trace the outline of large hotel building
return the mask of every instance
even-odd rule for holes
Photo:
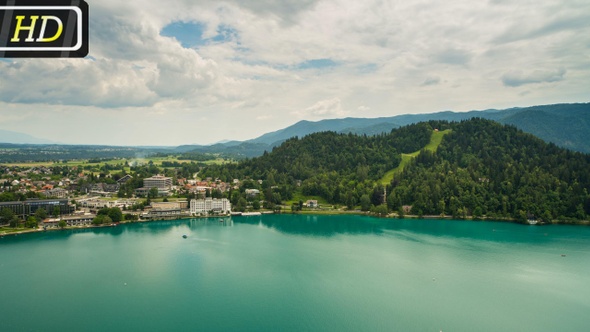
[[[231,203],[228,199],[224,198],[220,199],[216,199],[209,197],[203,199],[191,200],[190,205],[190,214],[206,214],[212,211],[216,213],[231,213]]]

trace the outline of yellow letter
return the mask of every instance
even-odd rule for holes
[[[61,20],[57,17],[53,16],[42,16],[41,18],[43,22],[42,25],[40,33],[39,38],[36,39],[37,42],[51,42],[56,40],[60,37],[63,30],[63,24]],[[52,37],[48,38],[44,38],[45,31],[48,19],[54,20],[58,25],[58,28],[56,34]]]
[[[9,41],[14,42],[18,42],[20,41],[19,36],[20,31],[23,30],[27,30],[29,31],[28,38],[25,39],[25,42],[33,42],[34,40],[33,35],[36,22],[38,18],[38,16],[31,16],[31,25],[29,26],[22,26],[22,20],[26,17],[24,16],[16,16],[17,24],[15,30],[15,32],[13,38]]]

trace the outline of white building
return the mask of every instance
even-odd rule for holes
[[[260,194],[260,191],[257,189],[246,189],[245,191],[246,195],[253,197]]]
[[[156,175],[149,178],[147,178],[143,179],[144,187],[147,188],[152,188],[154,187],[160,189],[169,190],[172,186],[172,178],[163,176],[164,175]]]
[[[225,198],[221,199],[215,199],[208,197],[209,198],[193,200],[190,203],[190,214],[200,214],[204,213],[206,214],[212,211],[219,213],[231,213],[231,204],[229,200]]]

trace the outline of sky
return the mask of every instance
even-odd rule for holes
[[[413,113],[431,113],[445,110],[462,111],[590,101],[590,0],[460,0],[454,1],[408,0],[230,0],[224,1],[190,0],[87,0],[90,10],[89,55],[82,59],[0,59],[0,128],[68,144],[155,145],[208,144],[223,140],[246,140],[289,126],[299,121],[349,117],[379,117]]]

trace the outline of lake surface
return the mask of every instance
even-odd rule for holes
[[[438,220],[397,220],[352,216],[312,216],[271,215],[228,219],[196,219],[123,225],[112,228],[46,232],[0,238],[0,330],[6,331],[375,331],[590,331],[590,228],[578,226],[527,226],[505,223]]]

